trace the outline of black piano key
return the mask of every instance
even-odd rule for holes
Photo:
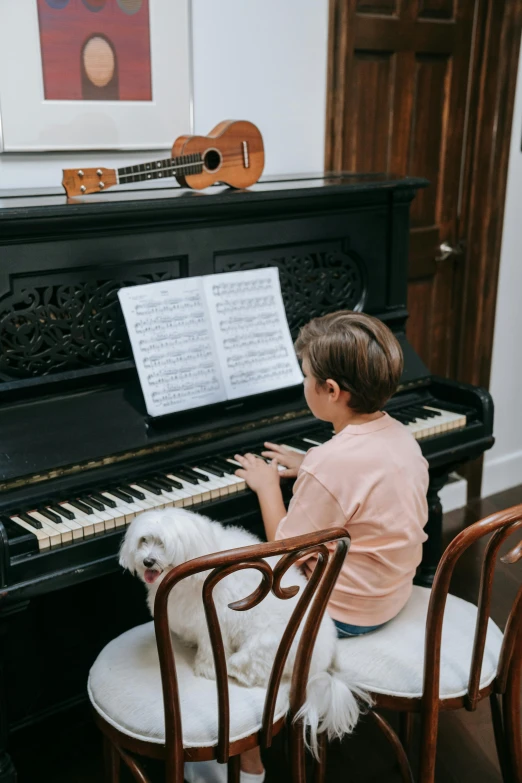
[[[148,491],[149,492],[156,495],[162,495],[162,488],[150,481],[140,480],[135,482],[137,486]]]
[[[52,511],[68,520],[73,520],[76,518],[73,512],[60,506],[51,505],[50,508]]]
[[[63,518],[56,513],[55,513],[48,508],[40,508],[36,510],[41,514],[54,523],[61,524]]]
[[[90,496],[82,496],[81,501],[87,505],[95,510],[102,511],[104,510],[104,505],[100,502],[94,498]]]
[[[306,442],[301,439],[295,438],[283,438],[284,445],[302,450],[302,451],[306,451],[310,448],[311,444]]]
[[[67,501],[73,506],[83,513],[90,515],[94,514],[94,509],[84,503],[78,499],[77,499]]]
[[[103,507],[115,508],[117,504],[111,499],[94,493],[89,496],[103,505]]]
[[[406,425],[415,421],[415,417],[414,417],[410,414],[407,413],[403,410],[402,409],[400,413],[397,413],[399,412],[393,414],[394,417],[402,423]]]
[[[18,517],[36,529],[42,529],[43,526],[41,522],[27,513],[22,513],[18,514]]]
[[[169,488],[178,489],[183,489],[183,485],[181,482],[171,478],[170,477],[165,475],[161,475],[160,477],[154,477],[157,479],[161,478],[168,486]]]
[[[108,490],[114,496],[125,502],[133,502],[135,498],[143,500],[145,498],[144,494],[140,492],[129,487],[128,489],[117,488]]]
[[[432,409],[428,410],[427,408],[423,407],[423,411],[431,417],[437,417],[442,415],[441,411],[439,410],[434,410]]]
[[[205,462],[204,464],[199,464],[198,467],[210,474],[221,478],[225,475],[223,471],[213,465]]]
[[[192,484],[198,485],[199,479],[204,482],[204,477],[200,475],[199,478],[193,471],[189,471],[185,468],[180,468],[178,467],[172,471],[174,475],[178,476],[182,479]]]
[[[430,417],[427,411],[426,413],[421,407],[412,407],[414,408],[410,408],[408,412],[411,412],[411,415],[415,416],[417,420],[418,419],[426,419],[430,418]]]
[[[184,465],[182,467],[181,465],[181,470],[185,471],[188,475],[192,475],[193,477],[199,481],[203,481],[205,482],[209,480],[208,477],[202,475],[194,471],[190,466]]]
[[[134,498],[141,500],[145,500],[145,494],[138,489],[127,485],[125,485],[119,490],[123,493],[127,493],[127,495],[131,495],[133,499]],[[113,491],[114,494],[124,500],[126,498],[122,498],[120,494],[119,496],[117,491]]]
[[[159,487],[160,489],[168,491],[173,487],[174,483],[171,481],[161,476],[155,475],[147,478],[147,482],[148,481]],[[180,487],[182,486],[180,483]]]
[[[235,471],[235,466],[230,463],[224,458],[213,457],[211,462],[209,464],[215,465],[221,469],[225,474],[229,475],[233,475]]]

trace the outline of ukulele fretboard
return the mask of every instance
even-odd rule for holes
[[[202,172],[203,168],[203,161],[200,153],[173,158],[169,158],[121,168],[117,170],[119,184],[137,182],[155,179],[160,179],[180,175],[198,174]]]

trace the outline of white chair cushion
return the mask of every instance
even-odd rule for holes
[[[91,668],[88,684],[89,697],[95,709],[107,722],[128,736],[163,745],[165,736],[163,697],[157,650],[153,622],[131,629],[112,641],[104,648]],[[193,671],[194,649],[184,647],[174,639],[174,648],[182,717],[183,741],[184,747],[209,747],[217,744],[218,734],[217,682],[195,676]],[[261,727],[266,691],[261,688],[245,688],[229,679],[230,719],[230,742],[235,741],[258,731]],[[276,709],[275,720],[281,717],[287,712],[289,686],[283,682],[280,688]]]
[[[427,612],[431,591],[427,588],[414,586],[412,596],[399,615],[380,629],[366,635],[338,640],[338,660],[342,670],[347,672],[358,685],[375,693],[411,698],[421,698],[423,687],[424,649]],[[440,699],[447,699],[463,696],[467,691],[477,614],[476,606],[452,595],[448,595],[444,618],[441,653]],[[481,689],[490,684],[495,677],[503,636],[499,628],[490,619],[488,628],[480,684]]]

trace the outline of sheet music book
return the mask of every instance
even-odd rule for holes
[[[155,417],[301,384],[303,378],[293,346],[281,293],[278,268],[267,268],[181,279],[122,288],[118,292],[148,413]]]

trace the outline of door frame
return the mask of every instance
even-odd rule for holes
[[[490,379],[497,291],[512,123],[522,28],[522,0],[477,0],[474,36],[471,56],[467,128],[464,140],[465,157],[461,187],[461,210],[459,218],[459,237],[464,239],[466,249],[463,258],[462,291],[456,292],[462,306],[458,325],[457,380],[488,388]],[[326,171],[339,171],[342,166],[342,144],[345,109],[346,85],[350,79],[349,66],[353,44],[353,26],[349,19],[355,12],[356,0],[330,0],[329,7],[325,165]],[[468,482],[468,499],[480,496],[482,473],[482,459],[466,467],[465,471]]]

